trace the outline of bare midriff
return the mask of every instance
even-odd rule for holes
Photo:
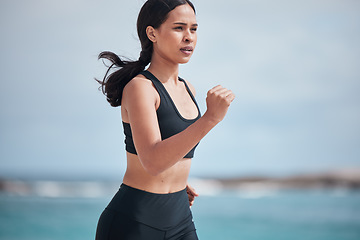
[[[185,158],[179,161],[174,165],[158,175],[154,176],[150,174],[145,170],[140,161],[137,155],[126,152],[127,158],[127,168],[124,176],[123,183],[131,187],[132,187],[149,192],[161,194],[164,194],[176,192],[183,190],[186,187],[191,165],[191,158]]]

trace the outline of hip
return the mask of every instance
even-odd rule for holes
[[[191,216],[191,212],[189,204],[189,201],[186,189],[176,192],[164,194],[153,193],[134,188],[124,184],[122,184],[120,188],[108,205],[106,209],[119,212],[127,216],[131,219],[156,228],[163,230],[171,229],[172,228]]]

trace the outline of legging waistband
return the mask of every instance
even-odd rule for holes
[[[132,219],[142,223],[162,230],[167,230],[176,226],[186,219],[191,215],[189,204],[188,196],[185,189],[177,192],[166,194],[160,194],[148,192],[128,186],[129,185],[121,184],[119,191],[115,195],[107,207],[108,209],[118,211],[126,215]]]

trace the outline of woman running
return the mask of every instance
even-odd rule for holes
[[[113,62],[104,78],[100,83],[109,103],[114,107],[121,106],[121,114],[125,137],[127,168],[120,188],[101,215],[97,227],[96,240],[144,240],[171,240],[175,239],[190,240],[198,239],[193,221],[190,208],[197,194],[187,182],[191,164],[195,149],[201,139],[224,118],[229,107],[235,96],[231,91],[219,85],[208,91],[206,101],[207,109],[202,117],[195,99],[195,89],[188,81],[179,77],[179,64],[187,63],[193,54],[197,40],[197,24],[194,5],[188,0],[148,0],[141,9],[137,21],[137,29],[142,49],[138,61],[125,61],[112,52],[102,52],[99,57]],[[108,71],[115,67],[119,69],[108,75]]]

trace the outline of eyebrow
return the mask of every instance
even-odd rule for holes
[[[180,25],[187,26],[187,24],[182,22],[176,22],[173,24],[177,25]],[[192,26],[196,26],[197,28],[198,24],[196,23],[191,25]]]

